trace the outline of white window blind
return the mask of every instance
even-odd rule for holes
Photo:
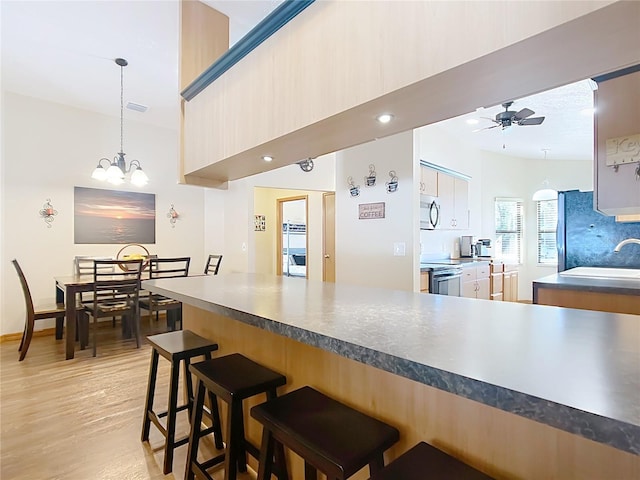
[[[539,264],[557,264],[556,230],[557,228],[557,200],[544,200],[536,202],[537,220],[537,260]]]
[[[523,203],[522,199],[514,198],[496,198],[495,205],[496,240],[501,238],[502,244],[502,259],[520,264],[523,257]]]

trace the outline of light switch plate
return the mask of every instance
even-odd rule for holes
[[[406,254],[406,244],[403,242],[395,242],[394,245],[394,256],[405,256]]]

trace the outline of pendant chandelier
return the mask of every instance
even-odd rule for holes
[[[96,180],[107,181],[115,186],[124,183],[125,178],[125,174],[131,173],[130,181],[133,185],[141,187],[148,183],[148,178],[142,169],[139,160],[131,160],[128,169],[127,167],[123,150],[123,68],[129,64],[125,59],[120,58],[116,58],[115,62],[120,68],[120,78],[121,82],[120,95],[120,152],[117,153],[112,162],[107,158],[101,158],[91,177]],[[109,166],[105,169],[102,164],[103,160],[107,162]]]

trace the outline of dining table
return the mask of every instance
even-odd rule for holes
[[[56,298],[56,303],[65,303],[65,356],[67,360],[74,358],[75,351],[76,331],[77,325],[76,321],[77,309],[76,295],[80,293],[93,291],[94,285],[94,278],[93,274],[72,274],[74,275],[55,276]],[[182,315],[181,309],[168,314],[168,323],[173,329],[177,323],[181,321]]]
[[[61,303],[65,303],[66,312],[65,317],[65,359],[74,359],[76,334],[76,322],[77,308],[76,295],[83,292],[93,291],[94,283],[94,279],[93,275],[83,274],[84,275],[73,274],[75,275],[58,276],[54,277],[56,289],[56,302]]]

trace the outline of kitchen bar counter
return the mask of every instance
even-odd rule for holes
[[[590,310],[640,315],[640,280],[630,279],[622,279],[595,277],[569,276],[554,274],[533,281],[533,304],[549,305]],[[636,319],[640,325],[640,318]]]
[[[577,290],[587,292],[600,292],[613,293],[627,295],[640,295],[640,280],[635,280],[591,277],[564,276],[556,273],[533,281],[534,297],[538,288],[545,288],[565,290]],[[640,297],[637,301],[640,302]]]
[[[640,454],[640,324],[636,316],[440,296],[249,274],[222,275],[145,281],[142,288],[172,297],[203,310],[216,313],[472,400],[564,430],[636,455]]]

